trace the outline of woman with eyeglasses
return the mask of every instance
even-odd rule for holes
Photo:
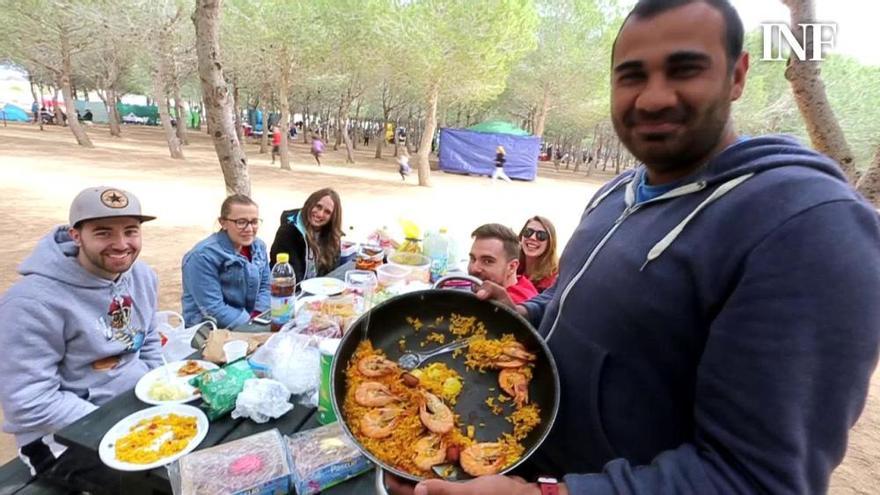
[[[197,244],[183,257],[182,266],[183,293],[182,298],[183,316],[188,326],[207,320],[213,320],[220,328],[229,328],[246,323],[252,317],[268,309],[270,305],[270,271],[266,244],[256,236],[261,221],[257,204],[246,195],[236,194],[226,198],[222,204],[219,218],[220,230]]]
[[[282,212],[280,224],[271,248],[271,261],[274,265],[278,253],[288,253],[290,262],[294,269],[297,282],[325,275],[337,267],[340,263],[341,238],[343,234],[342,227],[342,207],[339,195],[332,188],[325,188],[314,192],[307,198],[302,208]]]
[[[553,285],[558,275],[558,258],[556,250],[556,234],[554,225],[546,218],[541,216],[534,216],[527,221],[520,233],[521,250],[520,251],[519,274],[526,276],[540,293]]]

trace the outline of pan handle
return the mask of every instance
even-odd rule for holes
[[[433,286],[434,289],[443,289],[447,282],[457,280],[461,280],[465,281],[470,282],[472,289],[478,288],[482,284],[482,280],[472,276],[468,275],[460,275],[456,274],[454,275],[448,275],[441,278],[436,281]]]
[[[388,492],[384,482],[384,471],[378,464],[375,468],[375,483],[374,483],[376,495],[389,495],[389,492]]]

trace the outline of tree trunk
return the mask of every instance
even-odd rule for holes
[[[280,116],[280,120],[277,124],[282,135],[281,143],[279,147],[280,157],[280,168],[283,170],[291,170],[288,152],[288,137],[287,130],[289,127],[289,104],[287,92],[291,70],[287,49],[283,49],[281,55],[281,65],[279,86]]]
[[[173,159],[182,159],[184,158],[180,142],[173,126],[172,126],[167,104],[167,99],[164,82],[165,78],[165,73],[162,67],[164,62],[158,61],[158,66],[153,75],[153,94],[160,118],[160,121],[164,131],[170,154]]]
[[[185,145],[189,144],[186,130],[187,124],[187,117],[180,91],[180,87],[179,82],[175,80],[173,84],[173,96],[175,103],[175,111],[177,119],[176,133],[178,139],[181,144]]]
[[[816,150],[829,156],[836,161],[852,183],[857,183],[858,175],[854,156],[830,104],[821,77],[821,72],[818,61],[800,60],[792,53],[789,57],[784,77],[790,82],[795,99],[804,121],[813,146]],[[812,53],[814,31],[809,31],[811,39],[803,40],[803,32],[799,27],[802,23],[815,23],[815,10],[812,0],[781,0],[790,9],[792,31],[807,53]]]
[[[121,130],[120,119],[116,105],[117,95],[115,89],[111,85],[103,94],[99,92],[99,94],[108,112],[108,119],[110,134],[113,137],[121,137]]]
[[[206,120],[223,173],[227,194],[244,194],[249,196],[251,192],[246,156],[236,135],[232,118],[232,112],[228,89],[222,70],[219,38],[222,6],[220,0],[196,0],[196,9],[192,17],[195,27],[199,76],[207,115]]]
[[[430,164],[429,160],[433,135],[435,131],[437,121],[436,116],[440,90],[440,85],[438,80],[431,84],[427,98],[426,105],[426,117],[424,131],[422,132],[417,155],[418,159],[418,177],[420,186],[430,187]]]
[[[62,58],[62,65],[60,75],[59,73],[60,84],[64,100],[70,128],[79,145],[92,149],[93,145],[85,130],[78,120],[76,112],[75,101],[72,94],[70,77],[72,73],[70,47],[68,34],[63,30],[61,34]]]
[[[241,113],[240,102],[239,87],[237,83],[237,78],[233,78],[232,87],[233,85],[233,105],[235,129],[237,137],[240,142],[244,142],[243,128],[241,120]]]
[[[544,133],[546,121],[549,111],[550,98],[549,95],[549,89],[545,84],[544,88],[542,102],[537,115],[534,135],[538,137],[542,137]]]
[[[389,116],[384,112],[381,127],[376,136],[376,141],[377,141],[375,154],[374,157],[381,160],[385,139],[385,131],[387,123]]]
[[[308,144],[309,135],[313,120],[312,116],[310,112],[310,108],[307,105],[305,108],[305,113],[303,114],[302,131],[302,144]]]
[[[262,88],[261,98],[260,98],[262,117],[262,130],[259,153],[264,155],[268,149],[268,135],[269,135],[267,123],[268,123],[270,92],[271,94],[271,88],[269,84],[264,84]]]
[[[348,131],[350,121],[348,117],[345,117],[343,121],[343,139],[346,149],[346,164],[355,164],[354,156],[353,151],[353,145],[351,137]]]
[[[61,92],[60,88],[61,86],[60,74],[56,76],[56,87],[52,88],[53,92],[53,111],[56,124],[60,126],[67,126],[65,118],[64,120],[64,115],[61,109],[59,102],[59,95]]]
[[[874,159],[868,170],[863,173],[859,179],[857,188],[860,193],[877,208],[880,208],[880,146],[878,146]]]

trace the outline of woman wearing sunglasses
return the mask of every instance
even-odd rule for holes
[[[540,293],[554,284],[558,275],[558,258],[556,250],[556,236],[555,227],[547,218],[540,216],[534,216],[527,221],[520,233],[520,240],[521,246],[519,268],[519,274],[525,275],[533,284]]]
[[[211,319],[220,327],[227,328],[246,323],[252,316],[269,309],[270,301],[269,279],[270,275],[266,244],[256,237],[261,221],[257,204],[247,196],[237,194],[227,197],[222,204],[219,218],[220,230],[200,242],[183,257],[182,266],[183,290],[182,300],[183,314],[187,326]]]

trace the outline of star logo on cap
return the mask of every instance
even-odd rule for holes
[[[127,207],[129,203],[127,196],[121,191],[114,189],[108,189],[103,192],[100,197],[103,204],[109,208],[120,209]]]

